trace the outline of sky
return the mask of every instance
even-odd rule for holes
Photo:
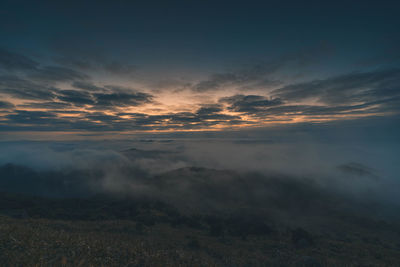
[[[134,133],[202,132],[247,130],[262,127],[353,121],[371,119],[369,127],[380,118],[396,123],[400,109],[400,20],[398,14],[400,6],[396,1],[159,1],[5,1],[0,3],[0,131],[2,136],[21,136],[29,140],[39,136],[80,135],[89,139],[99,133],[115,136]]]
[[[331,192],[336,196],[399,204],[400,140],[400,4],[394,1],[110,1],[40,1],[2,0],[0,6],[0,173],[2,188],[28,193],[64,194],[68,180],[77,178],[79,186],[94,183],[95,192],[115,192],[119,193],[145,191],[147,179],[159,175],[196,178],[202,172],[212,183],[220,181],[229,189],[240,175],[248,179],[254,191],[243,194],[241,186],[232,192],[246,198],[259,192],[259,182],[275,177],[282,181],[294,181],[294,191],[299,190],[297,181],[316,184],[321,192]],[[152,195],[167,193],[177,198],[189,200],[190,190],[160,192],[152,189]],[[49,182],[50,188],[42,188],[41,177]],[[59,181],[60,191],[54,190],[52,181]],[[280,192],[285,199],[294,192]],[[208,192],[199,192],[202,199],[207,198]]]

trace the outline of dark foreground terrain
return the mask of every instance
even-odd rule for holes
[[[101,197],[86,199],[69,199],[57,200],[9,194],[2,194],[0,204],[0,266],[400,266],[400,255],[399,228],[391,224],[348,215],[339,216],[328,223],[314,224],[319,219],[314,217],[312,227],[294,227],[273,223],[266,218],[242,214],[220,215],[183,215],[170,206],[157,201],[132,200]]]
[[[234,172],[192,167],[179,169],[154,176],[134,175],[138,172],[129,168],[122,169],[129,179],[120,181],[121,187],[116,191],[99,190],[98,185],[103,185],[107,177],[103,171],[80,170],[65,172],[41,172],[25,167],[9,164],[0,167],[1,187],[4,192],[0,194],[0,266],[311,266],[400,266],[400,231],[397,206],[378,202],[371,198],[340,194],[329,188],[320,186],[313,180],[277,175],[238,174]]]

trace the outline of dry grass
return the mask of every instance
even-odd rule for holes
[[[356,232],[341,239],[334,236],[320,235],[316,237],[316,245],[304,248],[296,248],[291,242],[289,231],[279,231],[273,235],[264,237],[250,236],[246,239],[228,236],[222,237],[212,237],[205,231],[185,227],[175,228],[165,224],[159,224],[141,229],[137,227],[135,221],[64,221],[41,219],[15,219],[7,217],[0,217],[0,266],[400,266],[400,254],[397,236],[392,235],[391,238],[379,239],[378,233],[370,233]]]

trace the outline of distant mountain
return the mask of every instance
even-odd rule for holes
[[[160,150],[145,150],[134,148],[129,148],[131,149],[123,150],[122,153],[123,155],[133,158],[158,158],[168,156],[172,154],[176,154],[176,153],[172,151]]]
[[[323,188],[310,179],[273,174],[268,176],[257,173],[239,173],[229,170],[219,170],[197,167],[189,167],[177,169],[156,175],[142,174],[140,170],[122,167],[118,174],[106,173],[104,169],[70,170],[48,171],[39,171],[23,166],[11,164],[0,166],[0,191],[50,198],[89,198],[99,194],[108,197],[125,197],[131,199],[144,199],[166,203],[178,209],[183,213],[202,214],[229,214],[237,211],[288,220],[290,218],[305,219],[311,216],[322,217],[326,220],[338,214],[357,214],[361,216],[384,216],[382,204],[376,203],[372,200],[366,199],[361,202],[327,188]],[[391,211],[392,207],[385,206],[385,209]]]
[[[4,165],[0,166],[0,185],[1,191],[8,192],[22,193],[30,195],[53,197],[81,197],[91,195],[96,193],[96,182],[101,178],[102,174],[100,171],[92,170],[86,170],[40,171],[24,166],[9,163]]]

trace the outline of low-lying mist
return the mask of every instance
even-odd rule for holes
[[[0,143],[1,151],[0,159],[1,191],[57,198],[86,197],[105,195],[153,199],[168,202],[183,210],[210,213],[243,210],[261,212],[286,219],[291,216],[321,216],[338,211],[354,212],[379,218],[394,218],[400,201],[398,194],[399,183],[397,178],[400,166],[398,157],[399,143],[392,140],[378,139],[366,140],[364,136],[341,139],[317,132],[297,128],[291,131],[279,129],[248,132],[188,136],[180,135],[136,137],[129,140],[105,141],[38,141],[10,141]],[[357,133],[348,132],[348,136]],[[331,128],[323,130],[329,132]]]

